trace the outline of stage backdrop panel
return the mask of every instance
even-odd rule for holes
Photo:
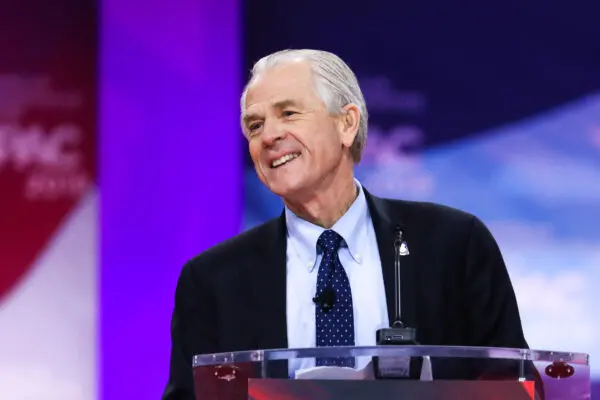
[[[594,7],[584,8],[585,2],[570,5],[509,1],[494,4],[466,1],[438,4],[387,1],[361,10],[345,7],[342,1],[308,0],[294,5],[294,13],[288,13],[283,3],[272,0],[247,0],[246,69],[261,56],[278,49],[311,47],[334,51],[346,59],[359,76],[371,116],[368,141],[363,160],[356,169],[357,176],[372,193],[386,197],[440,202],[475,214],[484,220],[499,241],[518,297],[525,332],[530,345],[537,348],[588,352],[592,355],[592,375],[600,381],[600,364],[594,362],[600,355],[600,319],[595,309],[600,299],[600,110],[600,26],[594,18]],[[262,186],[246,155],[245,229],[281,214],[283,204]],[[254,28],[265,25],[268,31]]]
[[[101,234],[102,362],[100,382],[102,399],[159,399],[168,379],[171,341],[170,330],[176,283],[184,263],[207,248],[238,233],[241,225],[242,178],[241,135],[239,131],[240,56],[239,33],[240,0],[195,0],[183,1],[161,0],[103,0],[101,10],[102,24],[100,88],[100,146]]]
[[[0,4],[0,148],[0,397],[13,400],[28,399],[85,400],[96,398],[96,252],[95,127],[96,10],[93,0],[56,0],[51,2],[36,2],[35,7],[29,2],[12,2]]]

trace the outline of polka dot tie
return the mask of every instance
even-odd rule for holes
[[[338,252],[342,242],[342,237],[333,230],[327,230],[322,233],[317,242],[317,250],[322,252],[322,259],[318,272],[316,294],[318,298],[326,289],[333,289],[335,296],[333,307],[326,312],[316,304],[316,340],[317,346],[351,346],[355,345],[352,293],[348,278],[338,256]],[[355,361],[354,357],[348,358],[335,357],[337,358],[317,358],[316,365],[341,366],[354,367]]]

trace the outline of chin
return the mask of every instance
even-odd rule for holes
[[[300,182],[290,182],[289,180],[285,182],[272,182],[267,185],[271,192],[278,196],[285,198],[292,198],[296,196],[306,190],[306,185],[304,185]]]
[[[278,196],[285,198],[287,198],[294,197],[292,196],[300,190],[292,186],[285,184],[287,185],[273,185],[268,187],[271,191],[271,192]]]

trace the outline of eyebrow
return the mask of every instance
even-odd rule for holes
[[[299,107],[300,105],[297,101],[290,99],[284,99],[273,104],[274,107],[280,109],[292,106],[293,107]]]
[[[276,102],[272,104],[272,107],[279,109],[283,109],[289,107],[300,107],[300,103],[294,100],[290,99],[285,99]],[[245,114],[243,118],[243,122],[247,125],[249,121],[257,119],[259,119],[258,115],[254,113],[248,113],[250,114]]]

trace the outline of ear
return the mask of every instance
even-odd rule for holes
[[[361,116],[359,108],[353,104],[348,104],[342,108],[340,115],[339,114],[338,128],[341,140],[344,147],[350,148],[354,142],[354,140],[358,132],[359,125]]]

